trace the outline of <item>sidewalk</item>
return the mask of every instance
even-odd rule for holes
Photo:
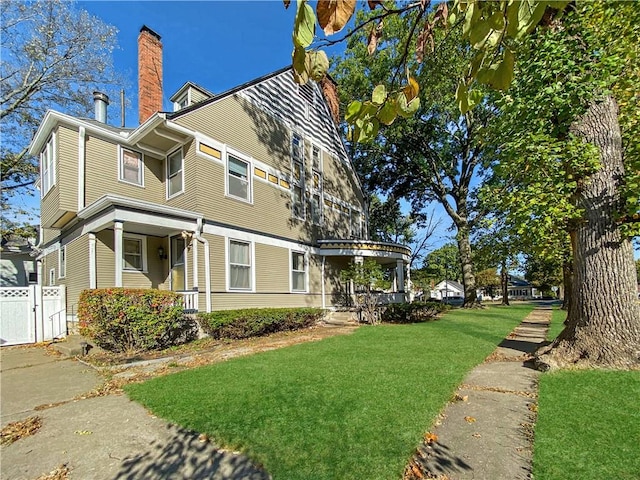
[[[435,478],[445,480],[525,480],[530,478],[532,429],[537,408],[538,371],[534,370],[526,361],[545,339],[551,315],[551,306],[538,306],[499,346],[495,352],[482,364],[471,371],[457,390],[454,400],[448,404],[431,433],[437,435],[437,441],[429,444],[423,442],[412,464],[426,475],[422,478]]]

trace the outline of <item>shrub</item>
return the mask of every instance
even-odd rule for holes
[[[295,330],[311,326],[324,315],[324,310],[316,308],[266,308],[260,309],[225,310],[208,313],[198,313],[198,320],[203,330],[212,337],[218,339],[239,339],[265,335],[276,332]]]
[[[197,323],[184,315],[181,295],[175,292],[149,289],[108,288],[81,291],[78,309],[80,334],[95,341],[98,346],[107,350],[117,352],[156,350],[192,340],[197,336]]]
[[[438,302],[416,302],[412,303],[389,304],[384,310],[382,314],[382,321],[389,323],[397,323],[401,324],[408,323],[416,323],[429,321],[435,319],[439,313],[449,309],[449,306]]]

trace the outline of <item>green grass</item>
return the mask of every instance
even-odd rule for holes
[[[542,375],[540,382],[538,418],[535,431],[533,470],[535,480],[598,479],[635,480],[640,479],[640,371],[626,372],[594,370],[582,371],[563,371]]]
[[[547,340],[552,341],[557,337],[564,328],[564,321],[566,320],[567,314],[566,310],[561,310],[559,306],[554,306],[552,312],[552,316],[549,329],[547,335]]]
[[[495,307],[482,310],[455,310],[438,321],[422,324],[362,327],[352,334],[249,356],[128,386],[127,393],[158,415],[192,430],[209,434],[219,445],[244,451],[277,479],[385,479],[399,478],[414,449],[467,372],[493,351],[497,344],[533,309],[530,304],[508,307]]]

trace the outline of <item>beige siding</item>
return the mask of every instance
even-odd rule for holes
[[[44,228],[42,231],[43,238],[41,242],[45,245],[52,241],[58,237],[60,233],[60,230],[56,229],[48,229]]]
[[[256,291],[268,293],[286,293],[290,292],[290,286],[289,275],[290,269],[289,250],[284,248],[261,244],[255,244],[255,261]]]
[[[60,282],[65,283],[67,290],[66,292],[68,308],[77,311],[77,307],[73,307],[78,303],[79,296],[81,291],[89,288],[89,264],[90,260],[89,251],[89,240],[88,235],[84,235],[67,244],[66,259],[66,278]]]
[[[212,294],[212,310],[219,310],[248,308],[268,308],[291,307],[321,307],[321,295],[284,294],[264,294],[256,293],[252,294],[240,293],[235,293],[217,294]]]
[[[78,131],[63,126],[59,126],[57,134],[58,158],[57,183],[60,189],[59,200],[60,204],[59,209],[66,211],[77,212],[78,200]]]
[[[191,103],[193,104],[196,103],[200,102],[209,98],[208,96],[196,89],[192,88],[190,88]]]
[[[162,204],[166,200],[164,177],[164,163],[162,159],[157,159],[149,155],[144,154],[144,187],[139,186],[119,181],[119,145],[93,136],[87,136],[86,145],[86,161],[85,165],[86,177],[86,205],[89,205],[104,195],[109,194],[119,195]]]
[[[56,149],[55,153],[56,157],[56,182],[41,200],[40,214],[41,220],[41,224],[46,224],[54,221],[64,213],[60,211],[60,188],[58,179],[60,171],[60,158],[58,154],[60,142],[59,139],[56,143]],[[56,136],[58,129],[54,130]]]
[[[59,285],[58,274],[58,250],[57,250],[45,256],[44,258],[42,270],[43,277],[42,281],[42,285],[47,286],[51,285],[50,280],[50,270],[53,269],[55,270],[54,282],[53,285]]]
[[[235,96],[231,96],[196,110],[178,118],[176,122],[200,132],[241,151],[262,162],[281,170],[290,171],[290,138],[288,128],[283,124],[253,105]]]
[[[114,230],[104,230],[96,233],[96,284],[97,288],[106,288],[113,287],[115,283],[114,241]]]
[[[325,265],[325,284],[326,306],[340,306],[344,305],[344,296],[345,286],[340,277],[340,273],[343,269],[347,268],[351,259],[348,257],[327,257]]]
[[[360,206],[361,211],[363,202],[358,188],[356,179],[350,167],[338,159],[324,152],[323,159],[324,191],[332,196],[356,206]]]

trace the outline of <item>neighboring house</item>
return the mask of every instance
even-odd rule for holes
[[[510,299],[523,300],[538,298],[541,296],[537,289],[527,281],[523,278],[512,275],[509,275],[508,288],[508,295]]]
[[[22,287],[36,282],[36,263],[35,258],[36,254],[34,249],[35,239],[27,239],[20,237],[10,237],[6,238],[2,238],[0,249],[0,287]]]
[[[464,289],[463,285],[456,281],[450,280],[443,280],[435,286],[431,292],[431,297],[439,300],[450,297],[464,297]]]
[[[38,265],[44,285],[66,284],[67,312],[72,312],[82,290],[90,288],[125,287],[166,289],[183,292],[189,308],[204,311],[245,307],[306,306],[330,307],[338,305],[349,291],[349,285],[340,281],[340,271],[352,261],[369,257],[394,270],[398,292],[403,292],[410,250],[402,245],[367,241],[367,213],[362,191],[335,124],[336,115],[335,86],[331,80],[297,86],[288,67],[216,95],[187,81],[172,98],[175,112],[159,112],[162,107],[162,46],[158,34],[143,26],[139,36],[139,95],[140,125],[133,130],[105,124],[108,100],[104,94],[95,93],[96,119],[77,118],[54,111],[47,112],[31,144],[29,153],[40,156],[41,227],[42,235]]]

